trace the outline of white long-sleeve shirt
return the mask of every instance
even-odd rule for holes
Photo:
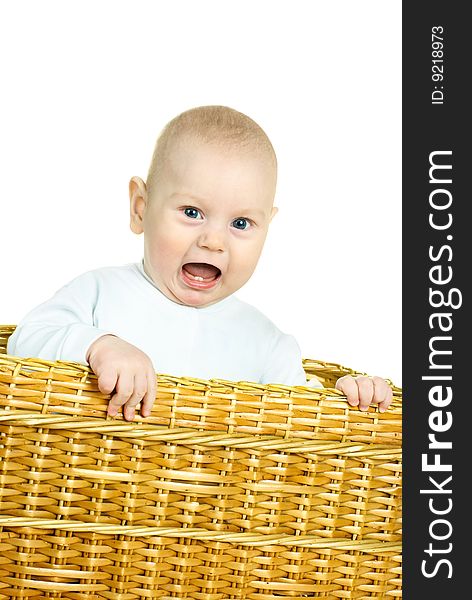
[[[210,306],[201,308],[181,305],[168,299],[155,285],[145,272],[141,262],[89,271],[77,277],[56,292],[52,297],[29,312],[21,321],[9,339],[7,349],[8,354],[25,357],[36,357],[48,360],[63,360],[87,364],[86,355],[91,344],[104,334],[113,334],[136,346],[149,356],[156,372],[177,376],[193,377],[207,380],[212,378],[263,383],[280,383],[288,385],[307,385],[299,347],[294,337],[282,332],[256,308],[232,295]],[[309,383],[313,387],[322,386],[316,380]]]

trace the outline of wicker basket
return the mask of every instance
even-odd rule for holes
[[[307,376],[316,375],[328,389],[180,378],[163,375],[158,376],[157,399],[150,417],[130,423],[105,416],[109,397],[99,392],[95,375],[85,365],[20,358],[5,355],[6,341],[15,326],[0,326],[0,598],[134,599],[139,598],[214,600],[240,599],[269,600],[281,598],[401,598],[401,390],[394,387],[394,404],[383,414],[374,409],[364,412],[349,407],[343,394],[331,387],[338,377],[354,371],[331,364],[304,360]]]

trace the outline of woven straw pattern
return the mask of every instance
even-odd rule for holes
[[[131,423],[105,417],[109,397],[100,393],[94,373],[82,364],[16,358],[5,354],[6,341],[15,326],[0,326],[0,598],[175,598],[200,600],[302,598],[401,598],[401,390],[394,387],[394,403],[385,414],[372,409],[366,413],[349,407],[343,395],[336,390],[182,378],[159,374],[156,400],[151,417]],[[343,374],[355,372],[333,364],[305,360],[306,376],[316,375],[327,387]]]

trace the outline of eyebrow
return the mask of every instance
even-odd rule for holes
[[[171,199],[177,196],[181,197],[185,197],[193,200],[199,203],[206,204],[207,200],[194,196],[191,194],[186,193],[175,192],[171,195]],[[264,218],[265,212],[260,209],[252,209],[243,209],[239,211],[241,215],[248,214],[258,215]]]
[[[266,216],[265,215],[264,211],[263,211],[259,209],[244,209],[241,211],[241,215],[249,214],[258,215],[262,217]]]
[[[189,198],[198,202],[206,203],[206,200],[196,197],[191,194],[183,192],[175,192],[169,197],[173,198],[177,196]]]

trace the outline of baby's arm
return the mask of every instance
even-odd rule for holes
[[[268,353],[264,360],[262,377],[261,375],[259,382],[265,384],[281,384],[290,386],[301,385],[306,385],[306,376],[302,364],[301,352],[297,342],[293,336],[276,332],[270,340]]]
[[[262,383],[283,383],[291,386],[300,385],[314,388],[323,387],[315,377],[306,383],[306,375],[303,368],[300,349],[294,337],[290,335],[284,334],[277,338],[276,342],[272,347],[264,374],[261,380]],[[348,375],[338,379],[334,386],[346,395],[347,401],[351,406],[359,406],[360,410],[365,411],[372,405],[377,404],[380,412],[386,411],[392,402],[393,394],[392,389],[386,381],[379,377],[354,376]]]
[[[129,420],[133,420],[136,405],[143,399],[142,416],[149,414],[155,395],[156,386],[154,369],[149,357],[134,346],[119,338],[111,331],[94,327],[93,314],[99,292],[97,281],[93,272],[87,272],[73,280],[58,291],[54,296],[31,311],[22,320],[8,340],[7,350],[8,354],[26,357],[35,357],[53,361],[59,360],[89,364],[97,376],[99,388],[103,393],[111,393],[116,386],[116,393],[111,399],[108,410],[109,415],[115,415],[119,406],[124,406],[124,417]]]
[[[98,338],[106,334],[114,332],[94,327],[93,313],[98,293],[98,284],[92,271],[78,277],[60,289],[49,299],[31,310],[20,322],[8,341],[7,352],[12,355],[27,357],[35,357],[52,361],[61,360],[87,364],[86,353],[91,344]]]

